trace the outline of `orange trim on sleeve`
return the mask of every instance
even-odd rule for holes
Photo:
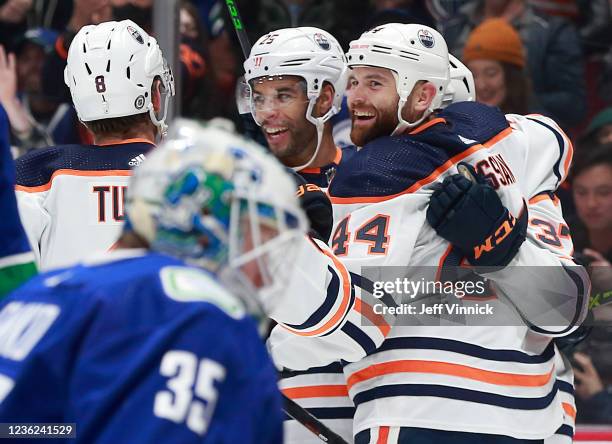
[[[331,203],[337,204],[370,203],[378,203],[393,199],[399,196],[412,193],[426,185],[434,181],[442,174],[454,165],[458,163],[465,158],[482,149],[486,149],[503,139],[509,136],[512,132],[512,128],[509,127],[504,130],[483,144],[476,144],[463,152],[456,155],[448,160],[437,168],[428,176],[416,182],[404,191],[388,196],[348,197],[338,197],[330,196]]]
[[[446,119],[438,117],[431,120],[427,122],[422,124],[408,133],[409,134],[411,135],[418,134],[431,127],[440,123],[446,123]]]
[[[348,396],[348,390],[346,385],[342,384],[343,385],[323,385],[287,388],[281,390],[283,394],[292,399],[327,397],[333,397]]]
[[[571,404],[563,402],[562,405],[563,409],[568,416],[575,420],[576,416],[576,410]]]
[[[48,191],[51,187],[53,180],[58,176],[72,176],[95,177],[118,176],[131,176],[131,170],[112,170],[90,171],[63,169],[59,169],[53,173],[49,182],[43,185],[33,187],[29,187],[20,185],[16,185],[15,190],[18,191],[22,191],[32,193]]]
[[[319,251],[330,258],[342,276],[343,282],[343,299],[336,313],[322,326],[312,331],[305,332],[298,330],[296,330],[281,323],[282,327],[295,334],[301,336],[315,336],[325,332],[335,327],[339,321],[347,311],[348,306],[351,298],[351,289],[349,275],[344,265],[332,254],[325,250],[317,247]],[[317,244],[311,240],[315,245]]]
[[[544,200],[551,200],[555,206],[558,206],[560,202],[558,197],[555,194],[552,198],[549,194],[545,193],[545,194],[536,195],[527,202],[531,205],[540,202]]]
[[[419,360],[401,360],[372,365],[352,374],[347,381],[347,385],[350,391],[355,384],[377,377],[389,374],[398,373],[421,373],[440,374],[471,379],[491,384],[509,386],[536,387],[540,387],[549,383],[555,369],[546,374],[527,375],[498,372],[480,369],[464,365],[451,363]]]
[[[61,35],[56,39],[55,44],[55,49],[57,53],[63,60],[67,60],[68,56],[68,54],[64,46],[64,37]]]
[[[383,316],[375,313],[372,307],[368,304],[364,302],[359,298],[356,298],[355,301],[354,309],[366,318],[376,326],[380,331],[385,338],[388,335],[391,328]]]
[[[510,126],[502,131],[492,138],[482,144],[486,147],[489,148],[495,144],[502,140],[511,134],[513,130]]]
[[[123,145],[131,143],[146,143],[155,146],[153,142],[151,140],[144,138],[130,138],[128,139],[121,139],[113,140],[103,143],[98,143],[94,145],[98,146],[121,145]]]

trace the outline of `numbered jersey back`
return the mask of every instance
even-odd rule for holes
[[[116,240],[124,219],[124,202],[131,169],[141,163],[153,145],[143,140],[138,139],[119,144],[103,146],[89,146],[73,145],[52,147],[34,151],[20,158],[16,163],[17,179],[17,193],[20,215],[41,270],[69,265],[97,251],[109,249]]]
[[[179,261],[160,255],[145,255],[118,250],[110,255],[114,261],[93,266],[79,266],[38,276],[0,304],[0,422],[19,422],[25,418],[33,422],[68,422],[77,424],[77,443],[225,442],[280,442],[282,422],[280,396],[276,387],[276,374],[254,324],[238,300],[225,290],[208,274],[182,265]]]

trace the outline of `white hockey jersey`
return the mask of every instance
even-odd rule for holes
[[[561,425],[563,410],[554,373],[554,349],[549,335],[569,333],[583,318],[589,282],[581,271],[558,266],[571,263],[571,240],[554,213],[544,209],[531,209],[530,217],[547,223],[530,223],[528,238],[510,265],[549,265],[559,268],[555,279],[544,278],[532,270],[518,295],[510,267],[489,275],[496,285],[497,291],[515,302],[520,310],[522,301],[537,302],[538,289],[554,289],[571,300],[564,314],[566,325],[559,322],[538,333],[538,326],[470,327],[412,326],[393,325],[394,319],[382,319],[374,313],[366,292],[357,292],[353,307],[340,323],[319,324],[301,331],[277,326],[271,338],[271,349],[277,364],[296,369],[325,364],[339,358],[352,362],[344,367],[349,393],[357,408],[354,433],[376,426],[406,426],[498,434],[530,439],[541,439],[552,435]],[[343,258],[337,269],[359,274],[363,266],[398,265],[444,265],[450,257],[449,245],[425,223],[425,211],[434,183],[456,172],[455,165],[461,160],[467,161],[496,179],[503,202],[516,217],[522,211],[525,192],[517,183],[516,177],[523,177],[519,161],[525,158],[530,142],[522,132],[492,119],[487,121],[486,108],[473,120],[475,113],[459,109],[451,132],[443,119],[432,120],[414,131],[411,138],[382,138],[373,146],[366,146],[346,169],[340,168],[330,190],[334,208],[335,234],[332,240],[336,259]],[[570,154],[566,141],[562,140],[554,166],[563,180]],[[479,137],[456,136],[460,127],[480,129]],[[289,316],[292,324],[300,324],[300,312],[277,313],[277,321]],[[295,287],[298,294],[302,289],[312,298],[314,284],[305,280]],[[561,244],[558,253],[541,249],[557,242]],[[505,159],[504,144],[518,160]],[[491,139],[482,139],[482,132],[491,132]],[[521,171],[515,175],[510,165]],[[476,140],[490,140],[481,145]],[[362,325],[368,318],[372,325]]]
[[[145,154],[155,146],[144,139],[130,139],[120,143],[102,146],[86,145],[68,145],[35,150],[16,160],[16,191],[20,216],[40,269],[45,270],[72,264],[95,252],[108,250],[117,240],[124,218],[124,202],[131,169],[143,161]]]

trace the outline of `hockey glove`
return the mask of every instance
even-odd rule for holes
[[[302,177],[290,169],[285,169],[292,175],[297,187],[297,194],[300,204],[306,215],[310,223],[310,234],[326,243],[328,242],[333,225],[333,215],[331,202],[326,194],[317,186],[312,184],[308,184]]]
[[[459,249],[474,266],[484,266],[505,267],[514,258],[526,236],[527,224],[527,210],[525,206],[518,219],[514,218],[504,206],[495,190],[489,185],[485,178],[477,174],[471,165],[461,163],[458,168],[461,173],[446,177],[439,189],[435,191],[430,199],[426,216],[429,223],[437,234]]]

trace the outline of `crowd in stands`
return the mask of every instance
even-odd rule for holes
[[[316,26],[331,32],[345,48],[365,30],[386,22],[419,23],[438,28],[448,42],[450,52],[462,60],[473,72],[476,88],[476,100],[501,109],[506,113],[526,114],[535,113],[553,117],[571,138],[574,146],[573,170],[560,195],[566,219],[570,224],[577,259],[590,268],[594,293],[609,293],[612,288],[612,99],[612,1],[603,0],[236,0],[251,42],[271,30],[283,27]],[[153,32],[152,0],[0,0],[0,103],[9,116],[12,148],[15,157],[42,146],[76,143],[92,143],[92,136],[78,120],[64,82],[64,68],[68,48],[77,31],[83,26],[113,19],[132,19],[148,32]],[[235,93],[242,71],[243,56],[224,2],[220,0],[183,0],[180,4],[180,66],[173,69],[181,82],[181,115],[205,120],[217,116],[231,119],[245,132],[257,133],[255,124],[237,113]],[[598,312],[600,324],[573,355],[578,403],[578,421],[612,423],[612,312]]]

